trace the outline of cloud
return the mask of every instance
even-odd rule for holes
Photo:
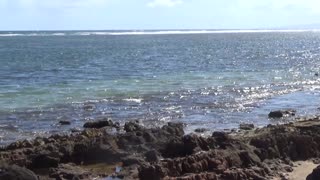
[[[164,7],[172,7],[182,3],[184,2],[181,0],[155,0],[153,1],[148,3],[147,6],[152,7],[152,8],[161,6]]]

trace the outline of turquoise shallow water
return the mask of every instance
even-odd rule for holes
[[[200,127],[206,127],[212,129],[236,128],[242,122],[252,122],[261,126],[270,123],[277,123],[267,119],[268,112],[273,109],[294,108],[298,110],[298,115],[311,114],[318,114],[320,80],[315,74],[320,71],[320,32],[314,32],[214,33],[190,34],[158,34],[136,35],[130,34],[112,35],[108,32],[74,32],[0,32],[0,137],[3,144],[17,139],[28,138],[41,134],[50,134],[80,127],[85,121],[102,116],[107,116],[122,123],[129,120],[141,120],[148,126],[160,125],[169,121],[181,121],[188,124],[187,131]],[[62,127],[56,124],[60,120],[71,120],[73,125]]]

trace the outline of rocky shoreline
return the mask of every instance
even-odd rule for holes
[[[307,117],[298,119],[292,123],[281,125],[272,125],[262,128],[254,128],[250,125],[246,126],[240,132],[213,132],[210,137],[203,137],[197,134],[184,134],[184,124],[178,123],[169,123],[163,127],[147,128],[137,122],[129,122],[122,126],[109,120],[104,120],[90,123],[83,125],[88,129],[78,132],[74,132],[69,135],[54,135],[48,138],[39,137],[31,141],[18,141],[0,149],[0,179],[26,179],[31,180],[66,179],[174,179],[195,180],[200,179],[235,180],[252,179],[256,180],[279,179],[289,179],[288,174],[294,170],[294,161],[303,161],[312,160],[319,164],[320,152],[320,117]],[[308,180],[318,179],[320,174],[320,167],[310,170]]]

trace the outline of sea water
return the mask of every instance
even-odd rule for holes
[[[182,122],[186,124],[186,131],[191,132],[197,128],[206,128],[212,130],[222,130],[236,128],[242,123],[254,123],[257,127],[280,122],[268,119],[268,113],[272,110],[293,108],[297,110],[297,115],[317,114],[320,106],[320,79],[317,75],[320,71],[320,32],[316,30],[310,31],[298,30],[228,31],[64,31],[52,32],[48,31],[22,32],[0,32],[0,144],[6,144],[15,140],[56,133],[68,132],[73,128],[81,128],[85,122],[102,117],[108,117],[123,124],[128,121],[138,120],[148,127],[160,126],[168,122]],[[67,120],[72,123],[68,126],[59,126],[59,120]]]

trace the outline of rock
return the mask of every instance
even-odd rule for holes
[[[240,124],[239,129],[244,130],[250,130],[254,129],[254,124]]]
[[[272,178],[282,172],[286,173],[292,171],[292,161],[299,160],[307,160],[320,157],[320,117],[307,117],[302,120],[287,124],[274,125],[257,129],[248,133],[238,133],[214,132],[211,137],[203,137],[196,134],[190,134],[184,135],[183,124],[179,123],[169,123],[163,127],[145,128],[136,122],[126,123],[126,132],[117,133],[106,131],[106,129],[86,129],[79,133],[73,133],[69,135],[53,135],[47,138],[39,138],[29,141],[19,141],[8,146],[0,148],[0,159],[8,164],[15,164],[21,167],[27,167],[47,178],[62,179],[91,179],[101,177],[120,177],[124,179],[177,179],[215,179],[228,180],[251,179],[263,180]],[[0,166],[0,180],[4,172],[9,172]],[[121,172],[114,171],[115,165],[121,166]],[[311,178],[317,175],[318,167],[310,177]],[[90,170],[85,170],[83,165],[90,165]],[[104,167],[109,168],[107,172]]]
[[[38,180],[38,178],[31,170],[17,166],[18,165],[8,165],[4,163],[0,163],[0,179],[3,180]]]
[[[183,149],[184,147],[185,154],[192,154],[201,151],[208,151],[209,149],[208,143],[204,137],[198,136],[194,134],[188,134],[190,135],[185,135],[182,139],[184,145]]]
[[[194,130],[196,133],[203,133],[210,130],[207,129],[205,128],[198,128]]]
[[[316,167],[315,169],[313,169],[312,173],[307,176],[306,180],[319,180],[320,178],[320,166]]]
[[[81,129],[77,128],[73,128],[69,130],[73,133],[77,133],[81,132]]]
[[[93,104],[84,104],[83,109],[87,111],[92,111],[97,107]]]
[[[74,164],[61,164],[56,168],[51,168],[50,171],[50,175],[48,175],[52,178],[59,179],[92,179],[91,177],[91,173],[88,171],[81,169],[83,168],[78,167]]]
[[[295,116],[296,111],[294,110],[279,110],[277,111],[271,111],[268,116],[270,118],[279,118],[291,116]]]
[[[58,158],[52,157],[46,154],[40,154],[33,158],[32,163],[32,167],[35,168],[44,168],[57,167],[59,163],[60,160]]]
[[[108,126],[112,126],[114,125],[112,121],[109,119],[103,119],[105,120],[101,120],[93,122],[89,122],[85,123],[83,127],[86,128],[95,128],[97,129],[102,128]]]
[[[139,131],[143,129],[143,127],[136,122],[126,122],[124,126],[124,130],[127,132],[130,132]]]
[[[143,164],[143,162],[142,158],[137,157],[133,156],[129,156],[129,157],[122,158],[123,166],[139,165]]]
[[[213,132],[212,137],[216,138],[218,141],[226,141],[231,138],[230,137],[226,132],[221,132],[215,131],[217,132]]]
[[[319,76],[319,73],[316,73],[313,75],[318,76]]]
[[[58,122],[60,123],[58,124],[63,125],[70,125],[72,123],[69,121],[65,121],[63,120]]]
[[[162,129],[163,130],[175,136],[183,136],[184,134],[184,124],[182,123],[169,122],[168,125],[163,126]]]
[[[146,151],[145,156],[147,161],[150,162],[156,162],[160,161],[159,154],[156,150],[152,150],[147,152]]]

